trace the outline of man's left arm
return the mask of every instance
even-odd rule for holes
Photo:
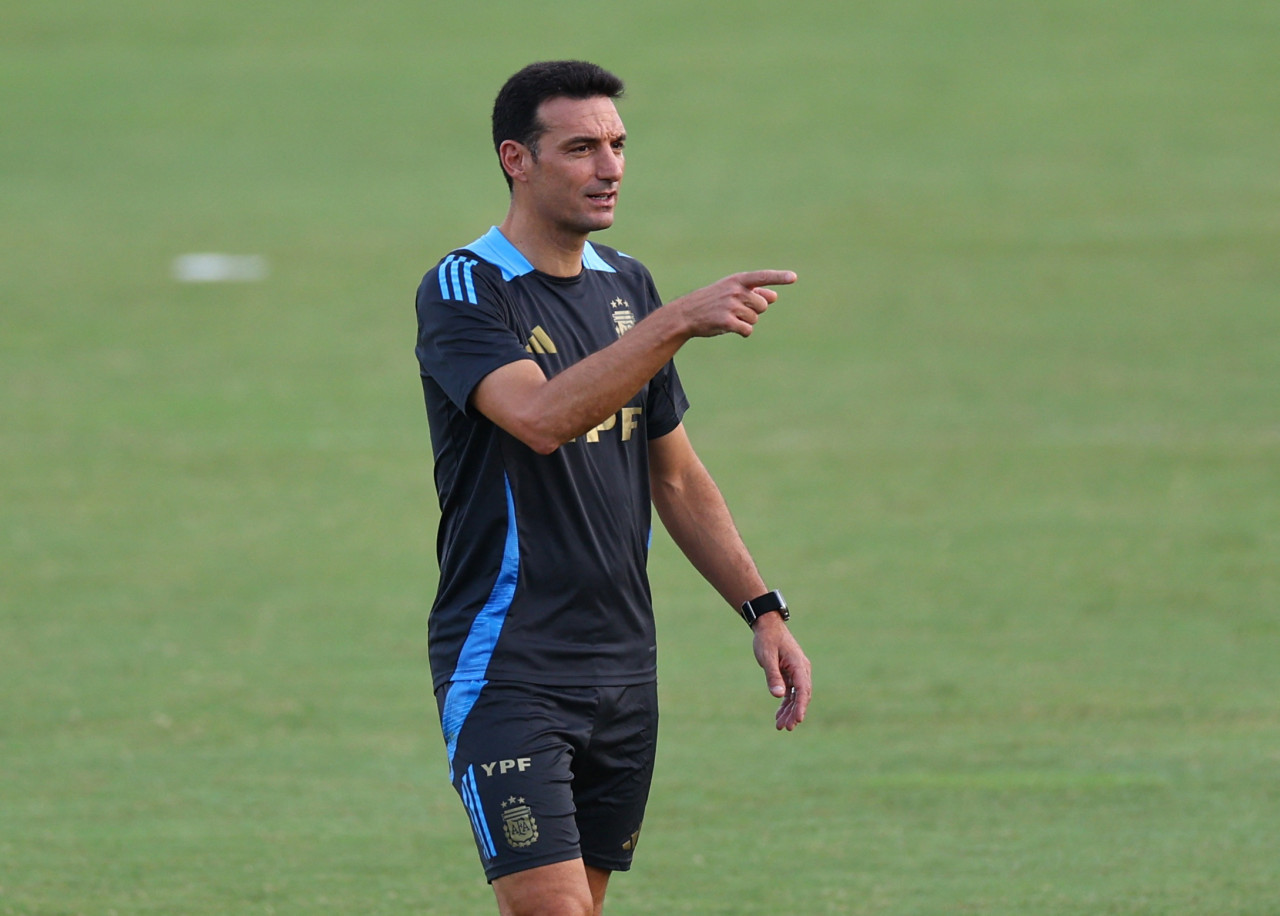
[[[670,433],[649,442],[652,500],[666,529],[694,566],[734,609],[762,595],[768,590],[732,519],[721,492],[694,451],[682,424]],[[804,719],[812,692],[811,665],[780,614],[767,612],[752,625],[755,658],[764,670],[771,694],[783,700],[776,715],[776,728],[791,731]]]

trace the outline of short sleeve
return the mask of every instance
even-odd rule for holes
[[[416,350],[422,376],[433,379],[460,410],[469,412],[469,400],[474,389],[485,376],[502,366],[518,360],[531,358],[517,329],[511,305],[501,288],[501,281],[496,268],[463,253],[452,254],[424,277],[417,294],[418,336]]]
[[[649,385],[646,409],[647,413],[646,427],[648,439],[657,439],[670,433],[680,424],[689,404],[673,361],[666,364],[652,380]]]
[[[670,433],[681,423],[689,404],[673,360],[669,362],[654,376],[649,385],[646,405],[647,417],[646,425],[648,439],[657,439]],[[646,315],[661,307],[662,303],[660,295],[650,272],[637,262],[633,262],[640,271],[647,298]]]

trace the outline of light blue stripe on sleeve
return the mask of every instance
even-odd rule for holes
[[[470,304],[474,305],[478,304],[473,281],[472,271],[477,262],[469,259],[465,262],[464,269],[464,277],[466,288],[467,300]]]
[[[451,301],[466,301],[473,305],[478,304],[472,274],[473,267],[479,262],[472,259],[468,259],[456,254],[451,254],[442,261],[438,271],[438,278],[442,298]]]
[[[452,294],[450,298],[459,301],[464,301],[463,287],[460,278],[460,270],[465,260],[460,257],[453,257],[450,269],[450,277]]]
[[[451,255],[441,262],[438,272],[440,291],[442,299],[447,300],[453,298],[448,284],[448,270],[455,256]]]

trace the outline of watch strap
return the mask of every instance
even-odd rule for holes
[[[775,612],[779,613],[784,621],[790,620],[790,610],[780,590],[773,590],[754,599],[744,602],[739,611],[740,615],[749,626],[753,626],[756,621],[765,614]]]

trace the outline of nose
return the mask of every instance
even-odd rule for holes
[[[624,169],[624,157],[622,151],[605,145],[599,152],[597,158],[597,179],[617,182],[621,179]]]

